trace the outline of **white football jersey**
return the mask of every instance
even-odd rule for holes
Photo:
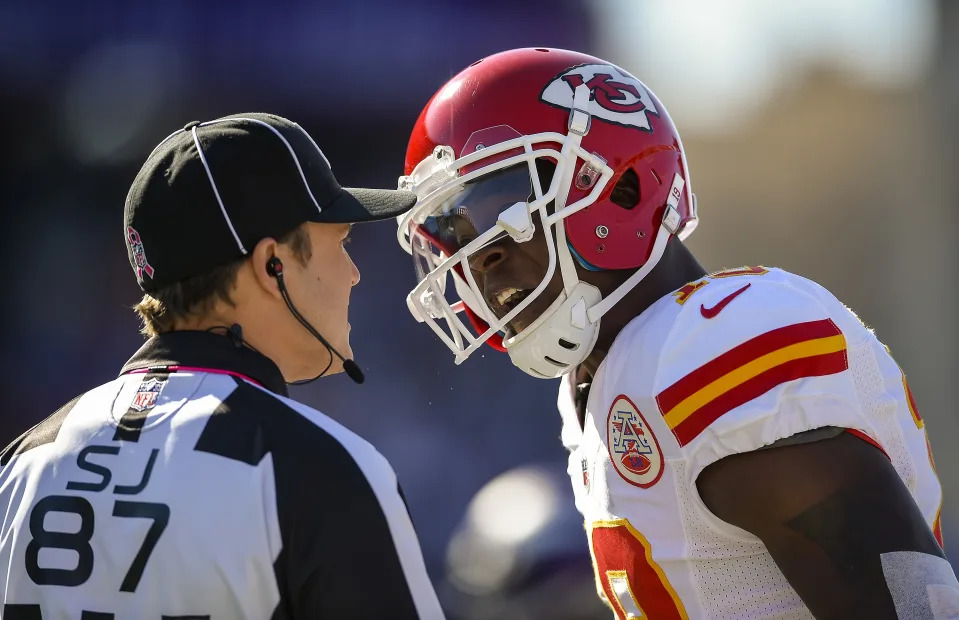
[[[941,543],[939,520],[941,494],[923,426],[904,376],[886,348],[858,318],[822,286],[782,270],[753,267],[717,273],[687,285],[648,308],[619,334],[591,383],[582,427],[575,408],[570,375],[563,379],[558,402],[577,508],[585,516],[599,592],[619,618],[688,619],[813,618],[758,538],[711,515],[697,493],[696,480],[705,467],[726,456],[756,450],[795,434],[826,427],[845,429],[884,450]]]
[[[249,349],[235,347],[226,337],[202,332],[174,332],[150,340],[124,368],[119,378],[79,396],[29,431],[0,454],[0,600],[3,620],[214,619],[269,619],[373,617],[442,618],[442,614],[425,569],[419,545],[392,467],[371,445],[321,413],[285,397],[286,386],[275,364]]]

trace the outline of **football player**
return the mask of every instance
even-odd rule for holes
[[[414,258],[418,283],[407,298],[412,314],[440,336],[460,363],[485,343],[508,353],[513,363],[534,378],[562,378],[558,403],[576,503],[585,520],[599,593],[619,618],[946,618],[959,610],[959,584],[943,552],[939,523],[941,494],[924,428],[902,371],[873,333],[823,286],[783,270],[756,266],[708,274],[682,242],[698,223],[683,144],[662,102],[639,80],[608,61],[560,49],[519,49],[481,59],[451,79],[431,98],[414,126],[399,187],[416,192],[417,206],[399,218],[398,241]]]

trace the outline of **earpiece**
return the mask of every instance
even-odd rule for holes
[[[334,348],[327,341],[299,312],[293,304],[287,291],[283,277],[283,262],[274,255],[266,263],[267,274],[276,279],[282,297],[288,308],[295,318],[321,343],[331,352],[331,365],[334,355],[342,361],[344,370],[349,377],[356,383],[363,383],[365,378],[357,364],[351,359],[345,358]],[[326,369],[316,377],[323,376],[329,368],[329,364]],[[295,384],[306,383],[314,379],[295,382]]]
[[[266,262],[266,269],[269,276],[276,278],[283,276],[283,265],[281,260],[275,256],[273,256]]]

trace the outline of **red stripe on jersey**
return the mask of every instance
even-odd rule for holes
[[[802,342],[841,334],[839,328],[829,319],[799,323],[771,330],[735,347],[695,370],[664,390],[657,398],[662,412],[668,412],[688,397],[731,371],[757,358],[782,348]]]
[[[921,415],[920,415],[910,388],[904,374],[903,375],[903,384],[907,398],[909,409],[916,423],[917,427],[922,428],[924,424]]]
[[[891,460],[888,454],[882,446],[875,440],[867,434],[857,429],[846,428],[846,432],[872,445],[878,449],[883,452],[886,457]]]
[[[941,528],[941,507],[935,517],[932,529],[935,537],[941,548],[944,549],[944,545]]]
[[[777,386],[788,381],[807,377],[828,375],[844,371],[848,368],[846,352],[841,351],[793,360],[776,366],[740,384],[719,396],[698,409],[677,425],[673,430],[676,437],[681,446],[685,446],[720,417],[729,411],[758,397]],[[728,372],[728,366],[723,369]]]

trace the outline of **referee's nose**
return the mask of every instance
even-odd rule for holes
[[[355,263],[351,257],[349,257],[351,267],[352,271],[352,286],[356,286],[359,282],[361,278],[361,275]]]

